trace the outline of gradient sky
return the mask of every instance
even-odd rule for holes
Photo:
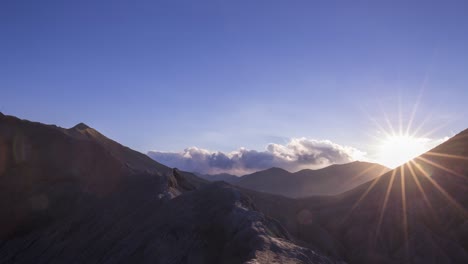
[[[373,119],[385,126],[385,114],[396,128],[401,117],[403,125],[407,125],[416,104],[413,128],[425,120],[422,133],[443,126],[429,136],[434,139],[450,136],[468,127],[468,1],[438,1],[241,1],[121,1],[117,0],[95,1],[2,0],[0,6],[0,112],[27,119],[69,127],[79,122],[84,122],[112,138],[142,152],[150,150],[179,151],[190,146],[229,152],[241,147],[263,150],[268,143],[284,144],[291,138],[327,139],[342,145],[351,146],[374,155],[375,138],[381,134]]]

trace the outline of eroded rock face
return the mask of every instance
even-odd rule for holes
[[[0,116],[0,263],[245,263],[330,263],[329,259],[307,248],[296,245],[285,229],[277,222],[257,211],[251,200],[238,189],[223,183],[208,184],[194,175],[166,167],[105,137],[86,125],[80,124],[71,129],[67,129],[30,122],[7,116]]]
[[[98,202],[90,198],[80,201],[75,210],[59,220],[40,229],[34,229],[27,233],[4,240],[0,252],[2,262],[23,263],[68,263],[73,262],[88,263],[241,263],[249,261],[255,263],[330,263],[327,259],[310,250],[293,244],[278,232],[273,231],[268,226],[268,220],[260,213],[253,210],[250,201],[237,190],[230,186],[214,183],[195,191],[187,193],[166,201],[148,198],[138,202],[126,201],[120,197],[107,198]]]

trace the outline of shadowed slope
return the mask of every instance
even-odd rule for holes
[[[115,158],[124,163],[128,167],[133,170],[152,172],[168,171],[166,170],[169,168],[153,160],[146,155],[135,151],[116,142],[106,137],[94,129],[89,127],[85,123],[81,123],[66,131],[66,133],[75,136],[83,136],[94,141],[98,143],[108,150]]]
[[[18,228],[27,227],[32,224],[36,225],[50,217],[50,212],[62,215],[82,196],[99,197],[105,197],[120,191],[132,182],[151,179],[155,194],[159,192],[165,195],[175,195],[180,191],[170,188],[168,181],[173,174],[171,169],[149,159],[144,155],[126,148],[106,138],[83,124],[67,130],[59,127],[26,121],[14,117],[0,116],[0,182],[0,200],[1,216],[0,235],[14,232]],[[93,133],[96,137],[91,137],[82,132]],[[44,209],[50,209],[46,215]]]
[[[266,214],[279,220],[296,237],[317,246],[323,251],[343,258],[351,263],[466,263],[468,259],[468,217],[467,212],[468,198],[468,131],[467,129],[441,145],[413,160],[371,181],[340,195],[327,197],[313,197],[295,200],[271,195],[256,193],[250,194],[256,205]]]
[[[214,182],[217,181],[223,181],[231,184],[235,184],[240,178],[240,177],[226,173],[214,174],[204,174],[196,173],[196,175],[208,181]]]
[[[222,183],[209,184],[192,174],[169,168],[156,162],[105,137],[93,129],[83,124],[67,129],[21,120],[14,117],[0,115],[0,263],[231,263],[255,262],[266,263],[331,263],[328,259],[309,249],[295,245],[286,231],[275,221],[258,212],[249,199],[236,188]]]

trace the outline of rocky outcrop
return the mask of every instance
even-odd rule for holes
[[[305,247],[297,245],[285,229],[276,221],[265,216],[257,210],[249,198],[238,189],[223,183],[210,184],[192,174],[169,168],[150,159],[107,138],[87,125],[80,124],[70,129],[65,129],[22,120],[8,116],[0,116],[0,263],[331,263],[329,259]]]

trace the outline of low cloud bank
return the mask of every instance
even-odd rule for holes
[[[316,140],[304,138],[294,138],[284,145],[271,143],[267,145],[264,151],[249,150],[244,148],[229,153],[225,153],[217,151],[211,151],[195,147],[186,148],[183,152],[172,152],[152,151],[148,152],[148,156],[161,163],[171,167],[176,167],[183,170],[205,174],[210,174],[227,173],[237,175],[241,175],[274,167],[279,167],[293,172],[303,169],[316,169],[333,164],[345,163],[357,160],[362,160],[366,154],[358,149],[352,147],[339,145],[328,140]]]

